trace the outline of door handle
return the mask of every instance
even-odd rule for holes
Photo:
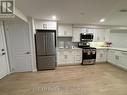
[[[25,54],[30,54],[30,52],[26,52]]]
[[[5,52],[1,54],[3,55],[2,56],[6,54]]]
[[[1,49],[1,51],[6,51],[3,49]]]

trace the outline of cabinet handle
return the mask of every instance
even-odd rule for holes
[[[127,55],[127,52],[122,52],[123,55]]]
[[[6,51],[3,49],[1,49],[1,51]]]
[[[46,29],[47,29],[47,24],[43,24],[43,28]]]
[[[119,56],[116,55],[115,58],[117,60],[119,60]]]
[[[3,55],[2,56],[6,54],[5,52],[1,54]]]
[[[63,56],[66,58],[64,59],[67,59],[67,55]]]
[[[103,56],[102,52],[100,55],[101,59]]]

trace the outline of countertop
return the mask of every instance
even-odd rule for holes
[[[123,48],[111,47],[94,47],[97,49],[108,49],[109,51],[109,49],[122,51],[127,51],[127,48]]]
[[[66,50],[78,50],[76,49],[81,50],[83,49],[79,48],[57,48],[57,50],[63,50],[61,49]]]
[[[109,49],[122,51],[127,51],[127,48],[123,48],[111,47],[95,47],[93,48],[100,49],[105,49],[109,50]],[[57,50],[63,50],[61,49],[66,50],[74,50],[78,49],[81,50],[81,48],[57,48]]]

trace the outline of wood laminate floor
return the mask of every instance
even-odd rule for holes
[[[0,95],[127,95],[127,72],[109,64],[94,64],[96,65],[80,66],[75,66],[59,67],[55,70],[44,71],[32,73],[33,72],[23,73],[15,73],[8,76],[0,80]]]

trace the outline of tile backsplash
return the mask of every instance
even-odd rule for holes
[[[66,37],[68,38],[58,38],[57,41],[57,47],[62,48],[67,48],[78,47],[78,43],[74,43],[72,42],[72,38],[70,37]]]
[[[78,42],[72,42],[72,38],[70,37],[71,38],[67,37],[68,38],[64,37],[66,38],[62,37],[64,38],[58,38],[57,41],[57,47],[60,48],[67,48],[78,47]],[[91,47],[106,47],[106,43],[104,42],[89,42]]]

